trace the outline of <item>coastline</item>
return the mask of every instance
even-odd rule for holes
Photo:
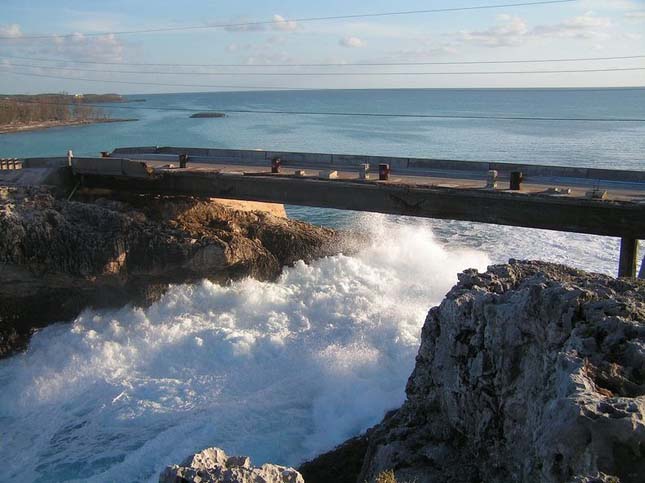
[[[117,118],[115,119],[103,119],[83,120],[61,121],[40,121],[32,123],[26,123],[10,125],[4,125],[0,126],[0,134],[9,134],[23,132],[42,130],[58,127],[75,127],[103,123],[130,122],[139,120],[135,118]]]

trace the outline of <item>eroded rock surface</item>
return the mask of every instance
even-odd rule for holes
[[[209,200],[147,196],[136,196],[120,200],[94,197],[69,201],[57,198],[48,189],[31,187],[0,187],[0,349],[0,357],[23,347],[33,329],[51,322],[72,319],[85,307],[112,307],[132,303],[145,306],[161,295],[169,283],[187,283],[205,279],[222,282],[248,276],[263,280],[273,279],[281,273],[282,267],[301,259],[305,261],[349,249],[348,239],[335,231],[261,212],[247,212],[231,209]]]
[[[189,457],[180,465],[168,466],[159,477],[159,483],[304,483],[304,479],[297,471],[292,468],[270,464],[265,464],[260,467],[252,467],[250,458],[237,456],[229,457],[220,448],[209,448],[201,452]]]
[[[372,483],[381,471],[393,469],[399,481],[455,483],[488,482],[608,482],[637,483],[645,480],[645,282],[610,278],[548,263],[511,261],[509,265],[492,266],[484,275],[472,270],[464,272],[439,307],[431,309],[425,322],[415,368],[407,384],[407,401],[364,436],[368,442],[362,470],[355,481]]]

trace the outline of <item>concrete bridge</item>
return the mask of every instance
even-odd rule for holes
[[[496,163],[415,158],[367,156],[315,153],[170,147],[117,148],[99,158],[39,158],[21,160],[24,168],[69,166],[82,187],[175,195],[191,195],[374,212],[487,223],[621,237],[619,276],[636,277],[638,240],[645,239],[645,171],[634,171],[510,163]],[[387,180],[379,180],[378,165],[387,165],[391,171]]]

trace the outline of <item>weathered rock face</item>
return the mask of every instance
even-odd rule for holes
[[[144,305],[156,299],[170,283],[188,283],[206,278],[220,282],[248,276],[267,281],[278,276],[283,266],[349,249],[348,239],[333,231],[261,212],[241,212],[207,200],[139,196],[122,200],[89,198],[71,202],[55,198],[47,189],[26,187],[0,188],[0,349],[0,357],[24,346],[33,328],[74,317],[85,307],[111,307],[132,303]]]
[[[201,452],[189,457],[180,465],[174,465],[166,468],[160,476],[159,483],[277,483],[305,483],[302,477],[295,469],[271,464],[266,464],[259,467],[252,467],[249,457],[229,457],[219,448],[209,448]]]
[[[645,481],[645,282],[613,279],[547,263],[511,261],[509,265],[492,266],[486,274],[466,270],[440,306],[430,310],[424,326],[416,366],[407,384],[407,402],[364,436],[368,444],[362,469],[356,482],[372,482],[381,471],[394,469],[399,481],[468,483],[473,482],[640,482]],[[312,479],[303,471],[308,483],[323,481]]]

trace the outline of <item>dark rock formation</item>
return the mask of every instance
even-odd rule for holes
[[[301,259],[307,261],[349,248],[345,238],[333,231],[261,212],[246,212],[230,209],[209,200],[139,196],[122,199],[88,198],[70,202],[56,198],[51,192],[43,188],[18,187],[0,188],[0,347],[0,357],[25,346],[32,329],[52,322],[72,319],[85,307],[115,307],[130,303],[145,305],[159,297],[170,283],[188,283],[206,278],[220,283],[247,276],[269,281],[279,275],[283,267]]]
[[[329,482],[340,483],[356,483],[357,476],[361,470],[369,442],[369,439],[364,435],[350,439],[335,449],[301,465],[298,470],[302,475],[307,483],[325,483]]]
[[[295,469],[271,464],[265,464],[260,467],[252,467],[250,457],[229,457],[220,448],[210,448],[189,457],[180,465],[168,466],[159,477],[159,483],[300,483],[304,483],[303,478]]]
[[[190,118],[222,118],[226,117],[226,113],[214,112],[199,112],[191,115]]]
[[[362,470],[355,481],[372,483],[380,472],[393,469],[399,481],[464,483],[479,482],[611,482],[633,483],[645,481],[645,282],[590,274],[558,265],[544,263],[511,261],[509,265],[492,266],[484,275],[472,270],[464,272],[440,306],[430,310],[423,329],[421,344],[415,368],[407,384],[406,403],[363,437],[368,443]]]

